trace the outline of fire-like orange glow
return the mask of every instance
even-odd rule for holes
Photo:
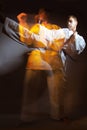
[[[56,39],[55,39],[52,41],[51,42],[47,40],[47,44],[40,40],[41,39],[35,40],[37,39],[33,39],[29,36],[28,38],[28,32],[27,30],[23,28],[23,23],[24,21],[24,27],[28,29],[32,34],[40,35],[41,38],[42,37],[46,42],[46,37],[44,36],[46,32],[44,32],[44,29],[41,34],[40,33],[40,24],[48,29],[51,30],[55,29],[56,30],[60,29],[60,27],[59,26],[54,24],[48,23],[47,19],[46,12],[45,12],[42,10],[40,10],[39,14],[35,16],[35,20],[37,20],[39,22],[40,19],[41,23],[36,23],[30,28],[28,24],[26,22],[26,17],[21,17],[23,18],[23,22],[21,19],[20,21],[20,17],[19,20],[20,22],[19,31],[21,35],[20,36],[20,40],[25,43],[29,45],[30,44],[34,47],[39,49],[37,49],[32,51],[29,55],[28,61],[27,64],[27,68],[31,69],[42,70],[46,70],[55,69],[59,67],[61,67],[62,63],[59,54],[58,56],[58,52],[62,47],[64,42],[64,38]],[[25,16],[27,15],[24,14],[20,14]],[[22,27],[21,25],[21,20],[22,21]]]

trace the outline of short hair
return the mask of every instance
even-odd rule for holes
[[[71,18],[72,17],[77,23],[78,25],[78,20],[76,16],[74,15],[69,15],[68,17],[68,21],[70,17]]]
[[[48,15],[46,11],[44,11],[46,10],[42,8],[38,11],[40,12],[36,15],[35,14],[35,18],[34,16],[36,22],[38,22],[41,17],[42,23],[44,21],[48,21]]]
[[[69,14],[68,19],[71,17],[74,18],[78,23],[78,20],[76,16],[74,15],[70,15]]]

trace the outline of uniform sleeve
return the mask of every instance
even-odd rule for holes
[[[78,34],[76,36],[76,50],[78,51],[78,55],[79,54],[85,49],[86,45],[85,39],[81,36]]]

